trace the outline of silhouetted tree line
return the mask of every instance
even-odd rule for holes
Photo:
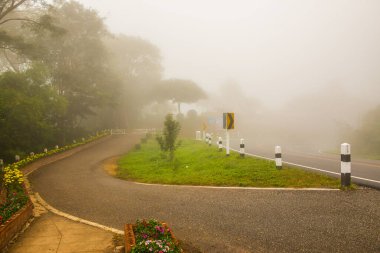
[[[0,1],[0,158],[12,161],[15,154],[21,155],[42,150],[57,144],[62,145],[74,139],[99,129],[147,127],[157,125],[162,122],[163,116],[177,108],[174,104],[193,103],[207,96],[193,81],[176,79],[162,80],[163,69],[159,49],[151,43],[140,38],[110,34],[103,21],[94,10],[87,9],[77,2],[59,0],[52,3],[39,0],[30,0]]]

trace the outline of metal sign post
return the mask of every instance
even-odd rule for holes
[[[226,129],[226,156],[229,156],[230,154],[230,141],[229,130],[235,129],[234,128],[234,113],[223,113],[223,128]]]
[[[226,156],[229,156],[230,154],[230,138],[228,129],[226,129]]]

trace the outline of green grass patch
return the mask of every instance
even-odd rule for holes
[[[232,152],[228,158],[224,152],[219,152],[215,146],[210,147],[202,142],[191,140],[182,140],[182,144],[176,152],[174,161],[169,161],[166,157],[160,150],[158,145],[154,139],[150,139],[138,148],[133,150],[122,157],[118,162],[118,169],[117,176],[127,180],[150,183],[185,185],[231,186],[272,187],[317,187],[340,188],[340,180],[324,175],[302,170],[297,168],[284,166],[282,170],[275,169],[275,162],[251,157],[241,158],[238,153]]]

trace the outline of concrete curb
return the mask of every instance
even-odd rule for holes
[[[36,192],[34,194],[39,204],[40,204],[44,207],[49,211],[55,214],[71,220],[98,228],[102,229],[106,231],[121,235],[124,235],[124,231],[109,227],[90,221],[71,215],[63,212],[51,206]]]

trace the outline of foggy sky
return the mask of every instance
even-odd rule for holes
[[[104,19],[111,32],[141,37],[157,45],[161,49],[165,78],[177,78],[192,79],[209,92],[216,92],[225,81],[232,79],[239,83],[246,94],[258,98],[265,104],[271,106],[278,106],[301,94],[318,92],[332,86],[345,90],[359,97],[366,97],[375,102],[380,100],[380,15],[380,0],[369,1],[349,0],[300,0],[296,1],[284,0],[264,0],[260,1],[246,0],[191,0],[79,0],[86,6],[97,10]]]

